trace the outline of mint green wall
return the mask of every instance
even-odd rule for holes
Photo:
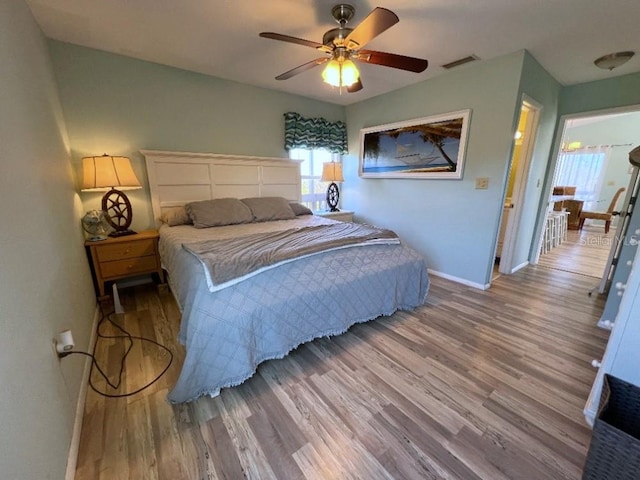
[[[428,259],[431,269],[480,285],[487,284],[490,276],[507,169],[523,92],[544,106],[525,197],[525,206],[516,245],[514,264],[526,262],[533,239],[539,236],[541,223],[534,220],[542,201],[538,180],[545,176],[557,113],[572,113],[640,103],[640,74],[559,89],[558,83],[525,51],[462,67],[416,85],[345,107],[263,89],[51,40],[50,48],[70,139],[72,158],[78,172],[81,156],[106,152],[130,157],[142,182],[147,180],[140,149],[180,150],[284,157],[282,113],[289,111],[348,122],[351,153],[345,157],[345,182],[342,189],[342,207],[355,210],[360,219],[393,228]],[[362,179],[357,176],[360,128],[459,110],[472,109],[464,177],[460,180],[416,180]],[[147,188],[129,193],[135,210],[133,227],[140,230],[153,225]],[[85,209],[99,207],[100,194],[82,194]],[[475,190],[475,177],[490,177],[489,190]]]
[[[614,113],[613,109],[640,110],[640,73],[636,73],[592,82],[562,87],[558,105],[558,119],[554,136],[555,145],[559,146],[564,124],[563,117],[582,114]],[[543,192],[543,196],[547,197],[550,193],[553,176],[557,161],[557,151],[550,152]],[[543,216],[539,215],[535,235],[539,236],[542,230]]]
[[[536,227],[536,220],[539,212],[542,189],[550,151],[553,141],[557,115],[557,111],[561,88],[560,84],[542,67],[532,55],[526,52],[522,72],[520,90],[521,94],[525,94],[542,106],[534,150],[527,174],[527,181],[519,227],[515,244],[512,264],[517,267],[530,259],[531,249],[539,235],[539,231]]]
[[[503,198],[506,170],[512,146],[515,113],[519,106],[519,90],[520,76],[525,54],[517,53],[463,67],[415,85],[348,106],[346,110],[349,139],[349,155],[344,158],[343,208],[354,210],[359,219],[393,229],[407,242],[426,257],[430,268],[478,285],[485,285],[489,280]],[[450,112],[465,109],[472,109],[463,180],[362,179],[358,175],[359,129],[366,127]],[[474,184],[475,177],[489,177],[488,190],[475,190]]]
[[[280,157],[287,156],[284,146],[284,131],[283,112],[295,111],[305,116],[319,116],[332,120],[344,120],[344,107],[264,89],[65,43],[50,41],[50,48],[57,78],[76,170],[80,171],[80,159],[84,156],[106,153],[129,156],[141,181],[147,183],[141,149],[205,152]],[[144,229],[153,225],[147,185],[144,189],[128,192],[134,212],[133,229]],[[101,194],[83,194],[86,209],[98,207]]]
[[[604,80],[563,87],[559,104],[559,115],[579,113],[636,105],[640,106],[640,73],[636,73]]]
[[[78,349],[87,350],[95,303],[95,297],[79,224],[82,206],[75,189],[61,108],[46,41],[23,0],[0,1],[0,217],[3,221],[0,231],[0,383],[2,390],[0,397],[0,477],[4,479],[64,479],[85,357],[71,356],[59,361],[52,349],[52,339],[60,331],[71,328]]]

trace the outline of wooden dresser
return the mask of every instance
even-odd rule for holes
[[[162,270],[158,250],[158,232],[154,229],[131,235],[115,238],[110,237],[103,241],[89,241],[85,242],[92,269],[94,280],[99,298],[105,297],[105,282],[113,281],[146,274],[156,274],[160,283],[164,285],[164,274]]]

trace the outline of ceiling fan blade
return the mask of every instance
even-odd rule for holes
[[[284,80],[288,79],[305,71],[327,62],[329,59],[329,57],[323,57],[316,59],[301,65],[282,74],[275,77],[278,80]]]
[[[347,91],[350,93],[354,93],[358,91],[362,90],[363,86],[360,78],[358,81],[350,86],[347,87]]]
[[[324,47],[324,45],[320,43],[308,40],[286,35],[276,33],[272,32],[261,32],[259,35],[260,37],[282,41],[301,45],[306,46],[313,48],[320,49]]]
[[[377,51],[369,50],[359,50],[356,56],[357,60],[367,63],[385,66],[417,73],[423,72],[428,67],[428,61],[424,59]]]
[[[345,38],[345,45],[350,49],[359,49],[374,38],[382,33],[400,21],[396,14],[389,10],[381,7],[377,7]]]

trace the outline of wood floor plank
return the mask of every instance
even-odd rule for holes
[[[568,230],[567,239],[560,245],[541,255],[539,263],[543,267],[566,271],[592,277],[602,277],[607,258],[617,231],[615,227],[605,234],[603,226],[587,225],[581,230]]]
[[[581,414],[596,372],[588,363],[603,353],[609,333],[596,327],[605,299],[587,295],[595,278],[558,269],[529,266],[513,275],[499,277],[486,292],[434,277],[426,304],[412,312],[401,312],[352,327],[347,333],[302,345],[287,357],[262,364],[253,377],[238,387],[224,389],[217,398],[202,398],[189,404],[173,406],[166,402],[167,393],[177,379],[185,350],[177,341],[181,315],[170,293],[146,285],[120,291],[125,313],[114,319],[131,333],[161,342],[174,352],[174,363],[160,380],[137,395],[120,399],[103,397],[88,391],[76,479],[178,479],[394,479],[579,479],[591,433]],[[123,385],[114,391],[94,372],[91,377],[100,389],[119,394],[148,383],[166,365],[167,355],[151,343],[135,345],[126,364]],[[100,340],[95,354],[114,380],[125,346],[121,340]],[[104,326],[105,334],[116,329]]]
[[[450,451],[445,446],[417,427],[413,421],[392,404],[385,408],[384,412],[375,416],[377,421],[386,426],[386,430],[394,437],[400,440],[409,441],[424,452],[428,452],[429,457],[448,475],[453,475],[453,478],[462,478],[470,480],[479,480],[480,478],[475,472],[462,462]]]
[[[127,405],[127,415],[130,419],[127,424],[128,462],[130,466],[129,473],[129,478],[143,478],[151,480],[158,478],[156,450],[153,446],[153,431],[147,427],[150,425],[150,418],[149,397],[142,397]]]

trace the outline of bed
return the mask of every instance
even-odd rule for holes
[[[238,385],[253,375],[261,362],[282,357],[301,344],[319,337],[341,334],[355,324],[403,310],[413,309],[424,302],[429,283],[425,261],[417,252],[399,242],[388,240],[356,243],[306,255],[302,258],[285,260],[232,280],[216,283],[200,257],[189,250],[188,246],[240,240],[271,235],[280,236],[295,231],[343,228],[331,220],[313,215],[299,215],[294,218],[201,228],[190,225],[159,225],[160,238],[159,249],[171,290],[182,312],[179,340],[186,346],[185,360],[178,380],[167,399],[172,403],[190,402],[204,395],[217,396],[222,388]],[[228,198],[282,197],[291,202],[299,201],[300,194],[300,175],[298,161],[286,159],[149,151],[143,151],[146,160],[154,217],[159,219],[170,210],[195,201]]]

